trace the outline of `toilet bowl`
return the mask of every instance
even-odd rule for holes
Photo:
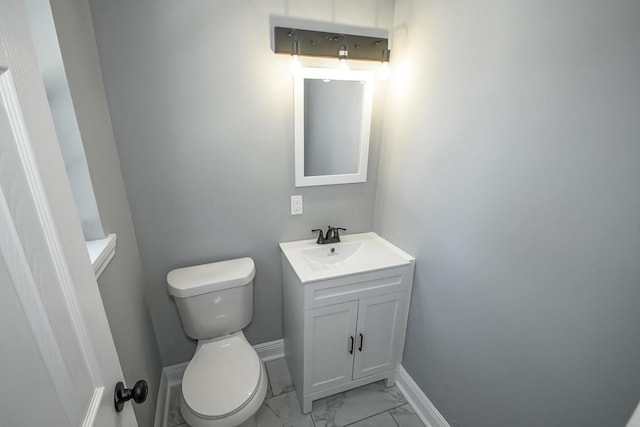
[[[253,416],[263,402],[266,393],[267,379],[264,366],[254,349],[246,340],[241,331],[228,337],[199,342],[193,358],[189,363],[183,375],[181,409],[183,417],[192,427],[230,427],[239,425]]]
[[[253,279],[255,275],[255,268],[252,258],[239,259],[173,270],[167,276],[169,292],[175,299],[185,333],[198,341],[194,356],[187,366],[182,381],[182,395],[180,407],[183,418],[193,427],[218,427],[251,426],[256,412],[263,403],[267,387],[267,378],[264,365],[254,349],[247,341],[242,330],[251,321],[253,302]]]

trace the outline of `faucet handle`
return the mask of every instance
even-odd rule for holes
[[[325,241],[332,240],[336,237],[335,236],[336,231],[334,227],[330,226],[328,226],[327,229],[325,236]]]
[[[334,238],[337,239],[338,242],[340,242],[339,230],[346,231],[348,230],[345,228],[340,227],[336,227],[335,229],[334,227]]]
[[[327,230],[324,243],[335,243],[340,242],[339,230],[347,231],[346,230],[346,228],[335,227],[329,226]]]
[[[325,243],[325,239],[323,235],[323,233],[321,229],[313,229],[312,232],[319,232],[316,244],[323,244]]]

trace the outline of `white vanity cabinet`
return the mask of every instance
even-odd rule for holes
[[[312,309],[305,312],[305,337],[309,354],[309,365],[303,380],[311,393],[350,383],[355,380],[395,369],[396,360],[401,352],[401,336],[404,330],[401,326],[399,316],[405,293],[395,293]]]
[[[302,281],[283,250],[282,260],[283,278],[283,299],[285,356],[303,412],[310,413],[313,400],[386,378],[388,387],[394,383],[396,369],[401,362],[414,268],[414,259],[407,255],[398,266],[312,281]]]

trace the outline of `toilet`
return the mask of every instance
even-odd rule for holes
[[[174,297],[185,334],[198,341],[194,355],[186,368],[182,382],[181,414],[190,427],[219,427],[254,426],[254,415],[263,403],[267,387],[267,378],[264,366],[255,350],[247,341],[242,331],[251,321],[253,306],[253,281],[255,274],[255,266],[251,257],[175,269],[167,275],[169,293]]]

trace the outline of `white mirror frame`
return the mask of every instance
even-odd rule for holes
[[[294,146],[295,168],[295,186],[299,187],[366,182],[368,161],[371,120],[375,75],[374,71],[333,69],[325,68],[305,68],[300,69],[294,76]],[[304,112],[305,101],[304,96],[304,79],[319,79],[359,81],[364,82],[361,124],[358,172],[351,174],[344,174],[309,176],[304,176],[304,152],[305,148],[304,139],[305,135]]]

